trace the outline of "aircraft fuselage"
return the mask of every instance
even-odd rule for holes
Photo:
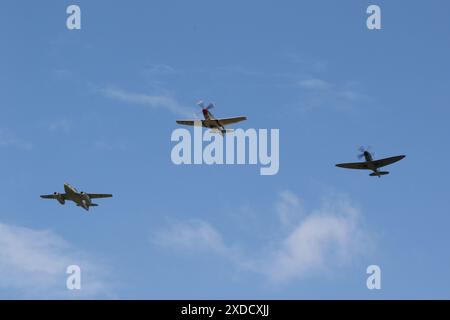
[[[207,109],[203,109],[202,112],[204,117],[206,121],[203,123],[205,127],[212,129],[217,129],[221,131],[223,133],[227,132],[226,131],[224,127],[220,122],[219,120],[215,119],[213,115]]]
[[[370,152],[366,151],[365,150],[363,154],[367,164],[367,167],[368,169],[373,171],[372,175],[377,176],[380,178],[382,174],[378,169],[373,163],[373,158]]]
[[[64,185],[65,195],[65,199],[70,200],[74,202],[79,206],[88,211],[92,203],[91,200],[87,194],[83,192],[79,192],[73,187],[69,184],[67,183],[65,184]]]

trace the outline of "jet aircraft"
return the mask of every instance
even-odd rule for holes
[[[64,187],[65,193],[61,193],[55,192],[49,195],[41,195],[41,198],[46,199],[55,199],[62,205],[64,205],[66,200],[69,200],[75,202],[77,206],[81,207],[88,212],[90,207],[98,206],[99,205],[94,203],[90,200],[98,198],[107,198],[112,197],[112,194],[95,194],[91,193],[79,192],[73,187],[69,184],[65,182]]]

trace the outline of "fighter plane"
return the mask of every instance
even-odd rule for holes
[[[379,178],[383,175],[389,174],[389,171],[379,171],[378,169],[385,166],[392,164],[405,158],[405,155],[401,155],[382,159],[378,160],[373,160],[373,155],[369,152],[367,148],[361,147],[360,150],[362,153],[358,155],[358,158],[365,158],[365,162],[347,163],[336,164],[337,167],[345,168],[350,169],[365,169],[374,171],[369,176],[378,176]]]
[[[95,194],[82,192],[78,192],[74,187],[67,183],[65,183],[64,186],[65,193],[61,194],[62,193],[55,192],[49,195],[41,195],[40,197],[44,199],[55,199],[62,205],[64,205],[66,200],[69,200],[75,202],[77,206],[81,207],[87,211],[89,211],[89,207],[98,206],[98,204],[92,203],[91,199],[112,197],[112,194]]]
[[[203,101],[199,101],[197,104],[202,108],[202,112],[205,120],[177,120],[177,124],[193,126],[198,124],[197,123],[201,124],[202,127],[210,128],[214,132],[218,132],[222,134],[222,136],[228,132],[233,131],[230,129],[225,129],[224,126],[243,121],[247,119],[246,117],[242,116],[238,117],[217,119],[214,117],[210,111],[215,105],[211,102],[206,108]]]

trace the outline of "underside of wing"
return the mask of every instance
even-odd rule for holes
[[[52,194],[50,195],[41,195],[40,197],[44,199],[57,199],[58,197],[58,195]]]
[[[226,118],[220,119],[216,119],[222,126],[229,125],[235,123],[236,123],[247,120],[247,118],[243,116],[241,117]]]
[[[203,125],[203,120],[177,120],[176,123],[181,125],[185,125],[192,126],[200,124]]]
[[[112,197],[112,194],[93,194],[89,193],[88,195],[90,199],[103,198],[108,198]]]
[[[373,164],[378,168],[386,166],[394,163],[401,160],[406,157],[403,155],[399,156],[397,156],[373,161]]]
[[[350,169],[368,169],[367,164],[366,162],[358,162],[356,163],[348,163],[336,164],[337,167],[345,168]]]

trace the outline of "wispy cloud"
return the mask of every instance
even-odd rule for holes
[[[328,68],[328,61],[321,59],[309,57],[307,55],[298,53],[299,52],[288,52],[285,54],[285,58],[293,64],[298,66],[302,69],[310,70],[314,72],[325,72]]]
[[[194,113],[194,109],[189,108],[181,105],[177,100],[169,95],[153,95],[141,93],[129,92],[118,88],[112,87],[108,87],[101,90],[100,91],[107,97],[131,104],[137,104],[147,106],[153,109],[165,109],[177,115],[184,116],[190,116]]]
[[[157,231],[152,239],[153,243],[162,246],[189,250],[194,251],[212,251],[218,253],[224,253],[228,251],[227,246],[225,246],[222,237],[219,232],[206,222],[201,220],[190,220],[183,222],[174,222],[165,229]]]
[[[218,67],[212,70],[212,73],[223,74],[238,75],[242,76],[255,77],[262,77],[271,75],[259,70],[255,70],[245,67],[241,65],[228,65],[226,66]]]
[[[329,62],[316,57],[311,57],[303,53],[293,52],[289,52],[284,56],[291,64],[294,71],[290,71],[285,74],[285,83],[289,88],[297,88],[300,96],[298,102],[289,103],[303,111],[310,111],[324,108],[345,111],[351,110],[371,99],[364,91],[362,87],[358,82],[347,79],[342,79],[342,76],[334,77],[330,73]]]
[[[13,133],[10,131],[6,129],[1,129],[0,127],[0,147],[12,147],[24,150],[31,150],[33,146],[31,142],[25,140],[18,137]]]
[[[274,281],[278,283],[283,283],[296,278],[300,278],[305,276],[350,263],[355,256],[364,252],[361,244],[364,237],[359,221],[360,210],[345,198],[338,198],[324,203],[318,208],[305,215],[303,219],[293,227],[292,231],[279,243],[273,249],[263,260],[260,271],[267,275]]]
[[[283,226],[289,227],[298,222],[305,214],[301,201],[298,196],[288,190],[280,192],[279,199],[277,202],[275,207],[280,221]]]
[[[305,79],[307,80],[303,80],[299,81],[299,87],[306,89],[317,90],[325,90],[330,88],[331,86],[329,83],[323,80],[319,79]]]
[[[49,130],[53,132],[58,132],[69,133],[71,129],[72,126],[70,121],[67,119],[59,119],[54,121],[49,124]]]
[[[172,67],[172,66],[164,64],[154,64],[144,67],[143,72],[145,75],[150,76],[161,76],[174,75],[178,73],[179,72]]]
[[[106,297],[111,297],[111,285],[105,280],[106,269],[74,248],[63,239],[51,231],[42,231],[0,223],[0,287],[9,293],[5,295],[0,290],[0,296],[7,298],[11,297],[44,299],[51,298],[87,298],[99,296]],[[78,265],[81,269],[81,290],[69,291],[66,287],[66,281],[67,277],[66,270],[69,265]]]
[[[52,70],[51,71],[53,76],[58,79],[63,80],[69,79],[69,78],[73,77],[73,72],[66,68],[56,68]]]
[[[277,243],[271,243],[261,244],[261,249],[258,254],[242,245],[232,246],[226,243],[222,234],[206,221],[199,220],[173,223],[166,228],[155,233],[153,239],[154,244],[168,248],[177,249],[197,254],[209,252],[223,257],[238,267],[264,275],[273,283],[282,284],[294,279],[305,277],[332,268],[343,266],[351,263],[353,259],[364,251],[365,236],[364,231],[359,222],[360,210],[345,197],[337,197],[324,202],[320,207],[309,212],[305,212],[300,205],[302,201],[293,193],[289,191],[285,191],[280,194],[280,198],[275,207],[281,223],[285,225],[290,223],[291,227],[280,239]],[[292,215],[297,215],[296,219],[292,219]]]
[[[304,110],[309,110],[323,107],[339,109],[348,109],[353,107],[357,103],[367,102],[368,96],[360,91],[356,82],[347,82],[343,84],[339,84],[317,78],[311,77],[300,80],[296,83],[296,87],[300,89],[302,104],[301,108]]]
[[[239,248],[226,244],[220,232],[207,222],[199,219],[194,219],[185,221],[173,221],[165,228],[159,230],[154,233],[151,238],[151,242],[155,245],[168,249],[176,250],[181,252],[205,254],[212,253],[223,257],[239,266],[245,266],[249,267],[248,263],[241,253]]]
[[[128,145],[126,141],[124,140],[113,141],[109,140],[102,139],[98,139],[93,142],[93,147],[98,150],[103,151],[112,151],[116,150],[119,151],[123,151],[127,150]]]

